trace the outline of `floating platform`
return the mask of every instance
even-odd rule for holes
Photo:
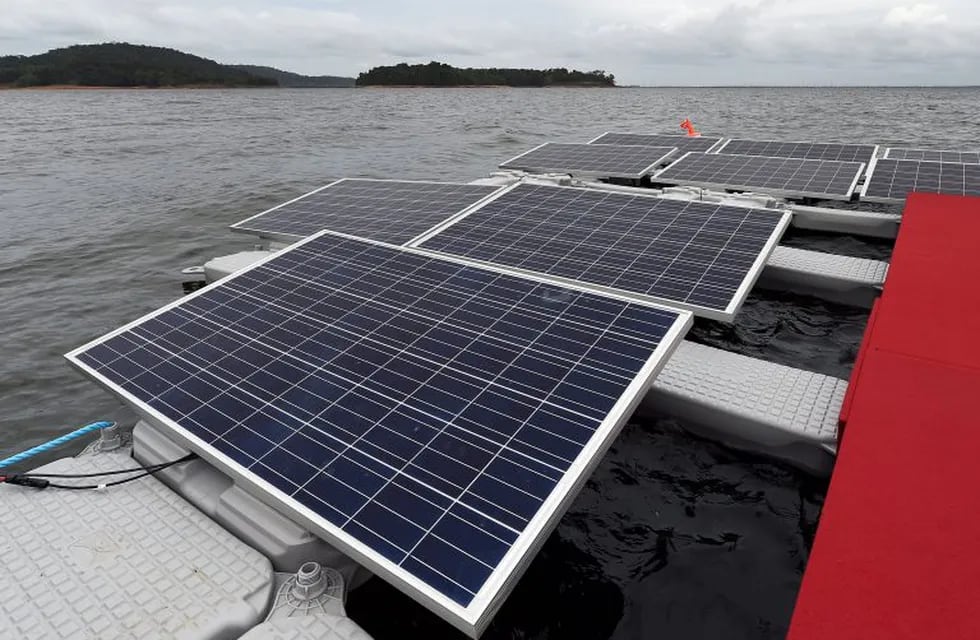
[[[222,257],[192,271],[213,281],[239,273],[73,351],[68,358],[143,413],[130,447],[104,440],[77,456],[42,467],[43,472],[101,475],[133,463],[180,463],[107,492],[23,489],[26,478],[1,478],[0,495],[11,521],[0,555],[11,579],[1,590],[0,619],[21,636],[368,639],[343,611],[345,585],[370,569],[462,631],[478,638],[634,408],[672,414],[734,446],[762,451],[821,474],[832,468],[841,432],[846,435],[789,638],[975,637],[967,610],[974,605],[980,520],[971,507],[977,445],[971,399],[980,387],[973,248],[980,225],[980,199],[912,196],[891,269],[883,262],[775,246],[787,225],[888,238],[898,233],[899,214],[796,205],[818,199],[894,203],[918,188],[980,196],[980,172],[973,163],[879,159],[877,146],[736,140],[738,154],[722,155],[645,144],[546,144],[502,165],[567,175],[498,174],[473,183],[344,179],[234,225],[263,239],[269,248]],[[874,307],[851,382],[683,341],[693,315],[730,321],[759,277],[758,284]],[[467,427],[440,440],[415,436],[448,424]],[[539,381],[550,374],[555,382],[538,407]],[[326,224],[321,200],[341,205]]]
[[[789,640],[860,639],[976,638],[977,577],[980,573],[980,512],[977,508],[977,459],[980,448],[977,396],[980,391],[980,319],[976,290],[980,272],[975,250],[980,232],[980,198],[914,194],[909,197],[886,284],[870,320],[840,418],[844,426],[839,455],[791,624]]]
[[[838,233],[844,233],[861,236],[888,239],[894,239],[897,235],[902,216],[896,213],[792,204],[789,208],[793,213],[792,226],[800,229]]]
[[[0,589],[0,627],[8,638],[177,638],[189,640],[221,640],[240,637],[256,640],[322,638],[333,640],[370,640],[370,636],[345,615],[344,602],[346,580],[340,570],[319,565],[319,560],[351,562],[335,551],[324,555],[325,543],[247,495],[211,466],[198,459],[166,469],[175,492],[154,476],[100,490],[37,489],[0,483],[0,499],[6,519],[0,557],[8,575]],[[130,445],[104,452],[99,441],[75,458],[65,458],[37,468],[30,473],[83,474],[105,473],[137,466]],[[143,422],[134,439],[146,458],[165,449],[162,437]],[[283,572],[283,564],[296,566]]]
[[[888,262],[781,246],[774,249],[758,282],[758,287],[809,294],[834,302],[870,308],[880,292],[888,273]]]
[[[273,593],[274,575],[270,562],[154,478],[146,478],[106,490],[71,491],[0,485],[5,523],[0,555],[6,574],[0,590],[0,623],[6,638],[151,638],[172,637],[205,639],[237,637],[261,621]],[[134,467],[128,448],[58,460],[33,472],[69,474],[106,472]]]
[[[372,640],[370,636],[358,626],[350,618],[329,614],[317,614],[304,616],[279,618],[262,623],[245,634],[238,640]]]
[[[662,412],[682,418],[687,423],[730,445],[755,451],[764,450],[766,454],[785,460],[814,473],[826,476],[832,468],[836,449],[838,415],[845,397],[847,382],[837,378],[760,360],[684,340],[656,379],[640,408],[641,412]]]

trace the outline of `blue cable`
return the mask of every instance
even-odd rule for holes
[[[0,461],[0,468],[2,468],[16,464],[42,453],[52,450],[66,443],[91,433],[114,425],[114,422],[106,421],[100,421],[85,426],[69,433],[27,450],[4,459]]]

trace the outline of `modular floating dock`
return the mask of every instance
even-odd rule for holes
[[[980,227],[980,194],[980,171],[971,154],[860,145],[607,133],[587,143],[544,144],[501,164],[502,171],[469,183],[344,178],[232,226],[263,243],[252,250],[212,260],[199,269],[212,284],[71,352],[70,362],[137,410],[142,419],[130,433],[108,430],[81,454],[29,472],[0,474],[0,503],[13,518],[0,554],[13,578],[0,588],[0,636],[60,638],[116,637],[368,639],[344,611],[345,590],[376,574],[472,638],[482,633],[620,430],[634,411],[673,415],[729,445],[761,453],[833,479],[792,621],[790,639],[976,637],[970,618],[980,525],[970,494],[977,480],[972,396],[980,392],[979,275],[972,249]],[[869,327],[849,381],[684,340],[695,319],[732,322],[755,287],[798,292],[869,310]],[[891,263],[778,245],[788,227],[897,239]],[[912,191],[904,210],[818,206],[821,200],[899,204]],[[92,491],[64,491],[55,485],[95,477]],[[106,473],[133,466],[133,481],[114,486]]]

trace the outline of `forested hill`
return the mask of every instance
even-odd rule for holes
[[[146,86],[150,87],[190,85],[245,86],[276,86],[276,81],[224,65],[208,59],[167,48],[121,43],[90,45],[76,45],[32,56],[0,56],[0,84],[12,84],[18,86],[68,85],[125,87],[130,86]]]
[[[434,61],[427,64],[410,65],[406,63],[390,66],[379,66],[360,74],[357,79],[357,86],[387,85],[416,86],[466,86],[493,85],[521,87],[570,86],[615,86],[614,76],[601,70],[585,72],[560,68],[543,70],[498,68],[458,68]]]
[[[353,87],[355,83],[354,77],[326,76],[308,76],[281,70],[271,67],[251,65],[230,65],[234,68],[241,70],[256,76],[277,80],[279,87],[292,88],[317,88],[340,87]]]

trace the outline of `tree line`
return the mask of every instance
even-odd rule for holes
[[[355,83],[359,86],[384,85],[461,86],[495,85],[519,87],[535,87],[576,85],[591,86],[615,86],[615,76],[599,69],[587,72],[557,68],[543,70],[504,68],[459,68],[443,63],[433,61],[427,64],[410,65],[405,63],[389,66],[378,66],[360,74]]]

